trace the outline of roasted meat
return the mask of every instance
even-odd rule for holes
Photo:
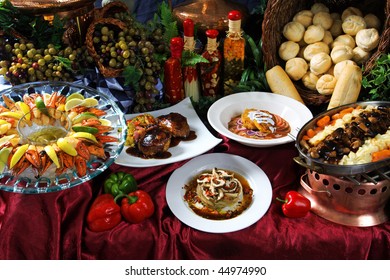
[[[138,148],[144,155],[151,156],[167,151],[170,146],[171,138],[171,134],[160,126],[156,125],[147,128],[145,132],[138,142]]]
[[[190,132],[190,128],[186,118],[182,115],[178,113],[171,113],[166,115],[162,115],[157,118],[159,126],[163,127],[165,129],[171,133],[172,137],[178,137],[185,138],[189,136]]]

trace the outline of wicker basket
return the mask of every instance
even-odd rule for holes
[[[112,1],[114,2],[110,2],[99,9],[95,9],[95,18],[112,18],[115,13],[122,12],[126,12],[130,14],[130,10],[129,10],[127,5],[123,2],[119,1]]]
[[[96,27],[100,25],[110,25],[115,26],[118,30],[123,30],[126,28],[126,24],[119,20],[111,18],[101,18],[93,21],[88,28],[86,36],[86,44],[88,51],[89,55],[93,58],[100,72],[103,76],[107,78],[112,77],[117,77],[123,72],[123,68],[116,69],[103,64],[100,60],[100,57],[96,50],[93,42],[94,32]]]
[[[264,61],[268,69],[272,68],[276,65],[280,65],[284,68],[285,62],[278,56],[278,48],[285,39],[282,33],[283,27],[290,21],[296,13],[304,9],[309,9],[315,3],[319,2],[325,4],[330,10],[330,12],[337,12],[341,14],[344,9],[350,6],[357,7],[365,14],[372,13],[379,17],[382,23],[381,38],[378,47],[364,66],[365,74],[369,73],[378,57],[383,53],[389,53],[390,27],[390,1],[378,0],[323,0],[319,1],[307,0],[269,0],[266,9],[262,25],[262,37]],[[307,105],[319,106],[325,103],[329,102],[330,96],[322,95],[315,91],[307,89],[300,81],[293,82],[301,96]]]

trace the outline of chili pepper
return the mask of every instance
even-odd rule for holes
[[[149,194],[142,190],[137,190],[137,191],[130,193],[123,198],[121,202],[121,213],[125,220],[131,223],[139,223],[152,216],[154,212],[154,204]]]
[[[103,194],[98,196],[95,200],[91,206],[87,215],[87,221],[88,227],[91,231],[98,232],[105,231],[113,228],[120,223],[121,219],[121,215],[120,208],[116,203],[113,196],[110,194]]]
[[[303,217],[309,212],[311,208],[311,201],[301,194],[295,191],[289,191],[286,195],[284,200],[279,198],[276,199],[279,201],[284,202],[283,207],[282,205],[282,210],[285,216],[292,218],[298,218]]]
[[[111,194],[115,197],[121,194],[127,194],[129,193],[137,190],[137,183],[135,179],[132,174],[127,173],[120,171],[119,172],[113,173],[104,181],[104,192],[107,193]]]

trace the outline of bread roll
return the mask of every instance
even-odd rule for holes
[[[326,32],[325,30],[324,37],[322,40],[322,42],[326,43],[329,46],[331,46],[333,42],[333,37],[330,31],[328,29]]]
[[[325,4],[321,3],[314,3],[311,7],[311,11],[314,15],[315,14],[319,12],[328,12],[329,14],[329,9]]]
[[[331,16],[328,12],[317,12],[313,17],[313,25],[318,25],[322,26],[325,30],[329,30],[333,23],[333,20]]]
[[[356,45],[365,51],[368,52],[374,49],[378,46],[379,42],[379,35],[378,31],[374,28],[369,28],[371,29],[363,29],[359,31],[356,35]]]
[[[350,47],[346,45],[342,46],[343,45],[336,45],[331,51],[330,55],[333,62],[335,64],[339,62],[344,60],[348,60],[352,59],[353,55],[353,49]]]
[[[296,81],[301,79],[306,73],[308,69],[308,65],[306,61],[304,59],[297,57],[290,59],[286,62],[285,69],[286,72],[290,78]]]
[[[350,64],[352,65],[356,65],[356,63],[354,61],[350,60],[343,60],[345,61],[338,62],[338,63],[334,65],[334,69],[333,74],[336,78],[336,79],[340,79],[339,78],[344,69],[346,65]]]
[[[286,24],[283,29],[283,34],[286,39],[295,42],[299,42],[303,37],[305,32],[305,28],[302,24],[298,22],[293,21]]]
[[[359,31],[366,28],[366,23],[363,17],[356,15],[350,15],[343,21],[342,26],[343,32],[352,36],[355,36],[358,32]]]
[[[348,16],[353,15],[357,15],[361,17],[363,17],[363,14],[361,10],[355,7],[351,6],[347,8],[342,12],[341,18],[343,22]]]
[[[335,77],[329,74],[323,74],[318,80],[316,86],[317,91],[321,94],[326,95],[330,95],[333,93],[337,80]]]
[[[366,21],[367,28],[374,28],[380,31],[381,23],[379,19],[376,15],[370,13],[370,14],[365,15],[364,17],[365,23]]]
[[[298,43],[291,41],[286,41],[281,44],[281,45],[278,52],[280,57],[285,61],[286,61],[297,56],[300,49]]]
[[[329,54],[330,52],[329,46],[326,43],[322,42],[317,42],[315,43],[307,45],[303,53],[305,60],[310,61],[314,55],[319,54],[317,53],[323,52]]]
[[[304,102],[301,97],[293,83],[287,74],[283,69],[281,66],[277,65],[272,68],[266,71],[266,76],[267,82],[270,88],[273,93],[280,94],[294,99],[304,104]]]
[[[310,71],[317,75],[323,74],[323,73],[327,72],[332,65],[332,61],[330,56],[327,54],[323,52],[321,53],[319,53],[313,56],[310,62]]]
[[[355,47],[353,50],[353,55],[352,60],[355,62],[360,65],[364,63],[370,58],[371,54],[371,53],[366,51],[359,47]]]
[[[325,34],[325,31],[323,27],[318,25],[310,25],[304,32],[303,38],[306,43],[309,44],[310,44],[321,41],[323,38]]]
[[[293,21],[295,21],[299,22],[306,28],[311,25],[312,25],[313,19],[313,13],[309,10],[301,10],[293,17]]]
[[[344,45],[348,46],[353,49],[356,45],[356,43],[354,39],[351,35],[345,34],[344,34],[335,38],[332,44],[332,48],[333,48],[337,45],[339,45],[344,46]]]
[[[316,90],[316,85],[319,78],[318,76],[313,73],[309,71],[302,77],[302,81],[305,87],[311,90]]]
[[[343,22],[339,19],[335,19],[330,29],[329,30],[334,38],[343,34],[342,23]]]
[[[362,78],[362,72],[360,67],[352,64],[348,64],[337,80],[336,85],[329,103],[327,109],[332,109],[332,108],[347,104],[357,102],[360,93]]]

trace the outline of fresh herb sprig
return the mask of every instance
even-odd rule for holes
[[[362,83],[363,88],[364,88],[368,91],[361,96],[361,100],[384,101],[390,101],[390,53],[388,54],[382,54],[376,61],[374,66],[371,70],[368,75],[363,76]]]

